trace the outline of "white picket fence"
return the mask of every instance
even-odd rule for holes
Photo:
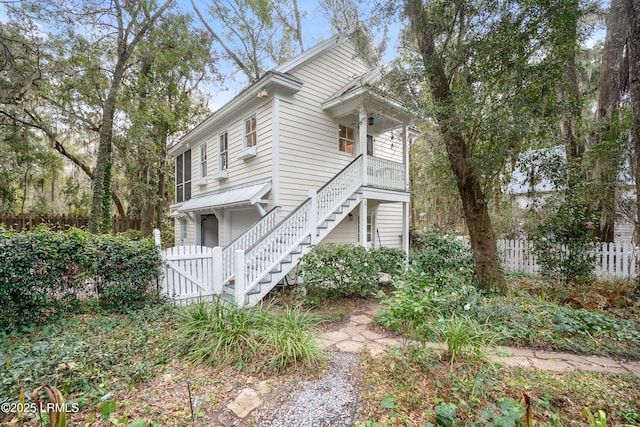
[[[637,269],[639,265],[640,248],[636,247],[627,241],[622,243],[602,243],[592,252],[595,256],[595,276],[604,279],[636,277],[638,273]],[[502,258],[502,264],[506,271],[526,273],[535,275],[540,273],[540,268],[536,262],[536,258],[533,252],[533,242],[526,240],[498,240],[498,249]]]

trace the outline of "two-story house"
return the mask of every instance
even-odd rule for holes
[[[324,242],[357,243],[368,246],[382,245],[408,250],[409,199],[408,176],[408,149],[412,114],[386,91],[383,82],[385,70],[363,30],[358,30],[350,34],[334,36],[270,71],[193,129],[168,151],[175,159],[175,202],[171,207],[175,223],[175,244],[222,247],[222,277],[216,279],[216,292],[232,292],[239,304],[253,303],[266,294],[313,244]]]

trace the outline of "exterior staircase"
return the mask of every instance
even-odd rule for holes
[[[404,164],[368,156],[360,155],[319,189],[310,191],[309,197],[284,218],[279,219],[280,207],[275,207],[226,247],[178,246],[160,252],[163,260],[162,275],[162,292],[177,303],[186,304],[190,301],[219,296],[240,306],[251,306],[256,304],[294,268],[302,257],[311,250],[311,246],[320,242],[360,203],[371,188],[395,191],[407,191]],[[156,244],[160,249],[160,232],[155,230]]]
[[[258,302],[292,270],[303,256],[311,250],[311,246],[323,240],[362,200],[361,188],[363,181],[363,155],[354,160],[317,191],[310,191],[309,197],[287,216],[276,223],[278,208],[273,209],[232,243],[222,250],[222,299],[233,300],[238,306],[253,306]]]

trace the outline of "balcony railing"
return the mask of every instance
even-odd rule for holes
[[[367,165],[368,185],[374,187],[391,190],[406,191],[407,188],[406,183],[405,164],[393,161],[372,156],[367,156]]]

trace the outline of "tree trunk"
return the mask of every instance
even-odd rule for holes
[[[596,119],[601,123],[600,128],[596,135],[596,143],[602,143],[604,138],[608,139],[611,129],[610,121],[620,101],[623,78],[623,63],[626,34],[626,17],[623,0],[612,0],[606,23],[607,29],[601,62],[598,98],[598,108],[596,112]],[[604,191],[600,194],[597,208],[600,218],[600,226],[597,234],[601,241],[613,243],[615,235],[615,225],[617,178],[619,173],[619,157],[614,155],[600,157],[598,170],[600,184],[604,186]]]
[[[111,199],[112,161],[112,151],[113,121],[115,113],[115,107],[117,94],[119,90],[124,71],[124,64],[126,60],[125,56],[120,54],[117,63],[111,87],[103,109],[103,116],[99,136],[99,145],[93,184],[93,192],[90,219],[89,230],[94,233],[99,232],[105,233],[111,231]]]
[[[475,265],[475,272],[481,288],[485,289],[496,288],[501,291],[506,291],[506,281],[501,271],[497,248],[497,243],[490,218],[486,198],[473,168],[471,149],[462,131],[449,84],[442,59],[436,49],[435,38],[421,0],[406,0],[405,5],[411,28],[416,38],[433,100],[436,105],[436,117],[439,123],[439,131],[445,144],[451,168],[457,179],[457,185],[463,205],[463,210],[469,234]]]
[[[627,42],[629,65],[629,86],[633,119],[633,126],[632,135],[634,143],[635,174],[636,188],[636,206],[635,239],[637,243],[640,235],[640,222],[638,218],[640,214],[640,113],[640,3],[635,0],[624,0],[626,13],[628,21],[627,30]],[[640,292],[640,275],[638,275],[636,288],[636,292]]]

